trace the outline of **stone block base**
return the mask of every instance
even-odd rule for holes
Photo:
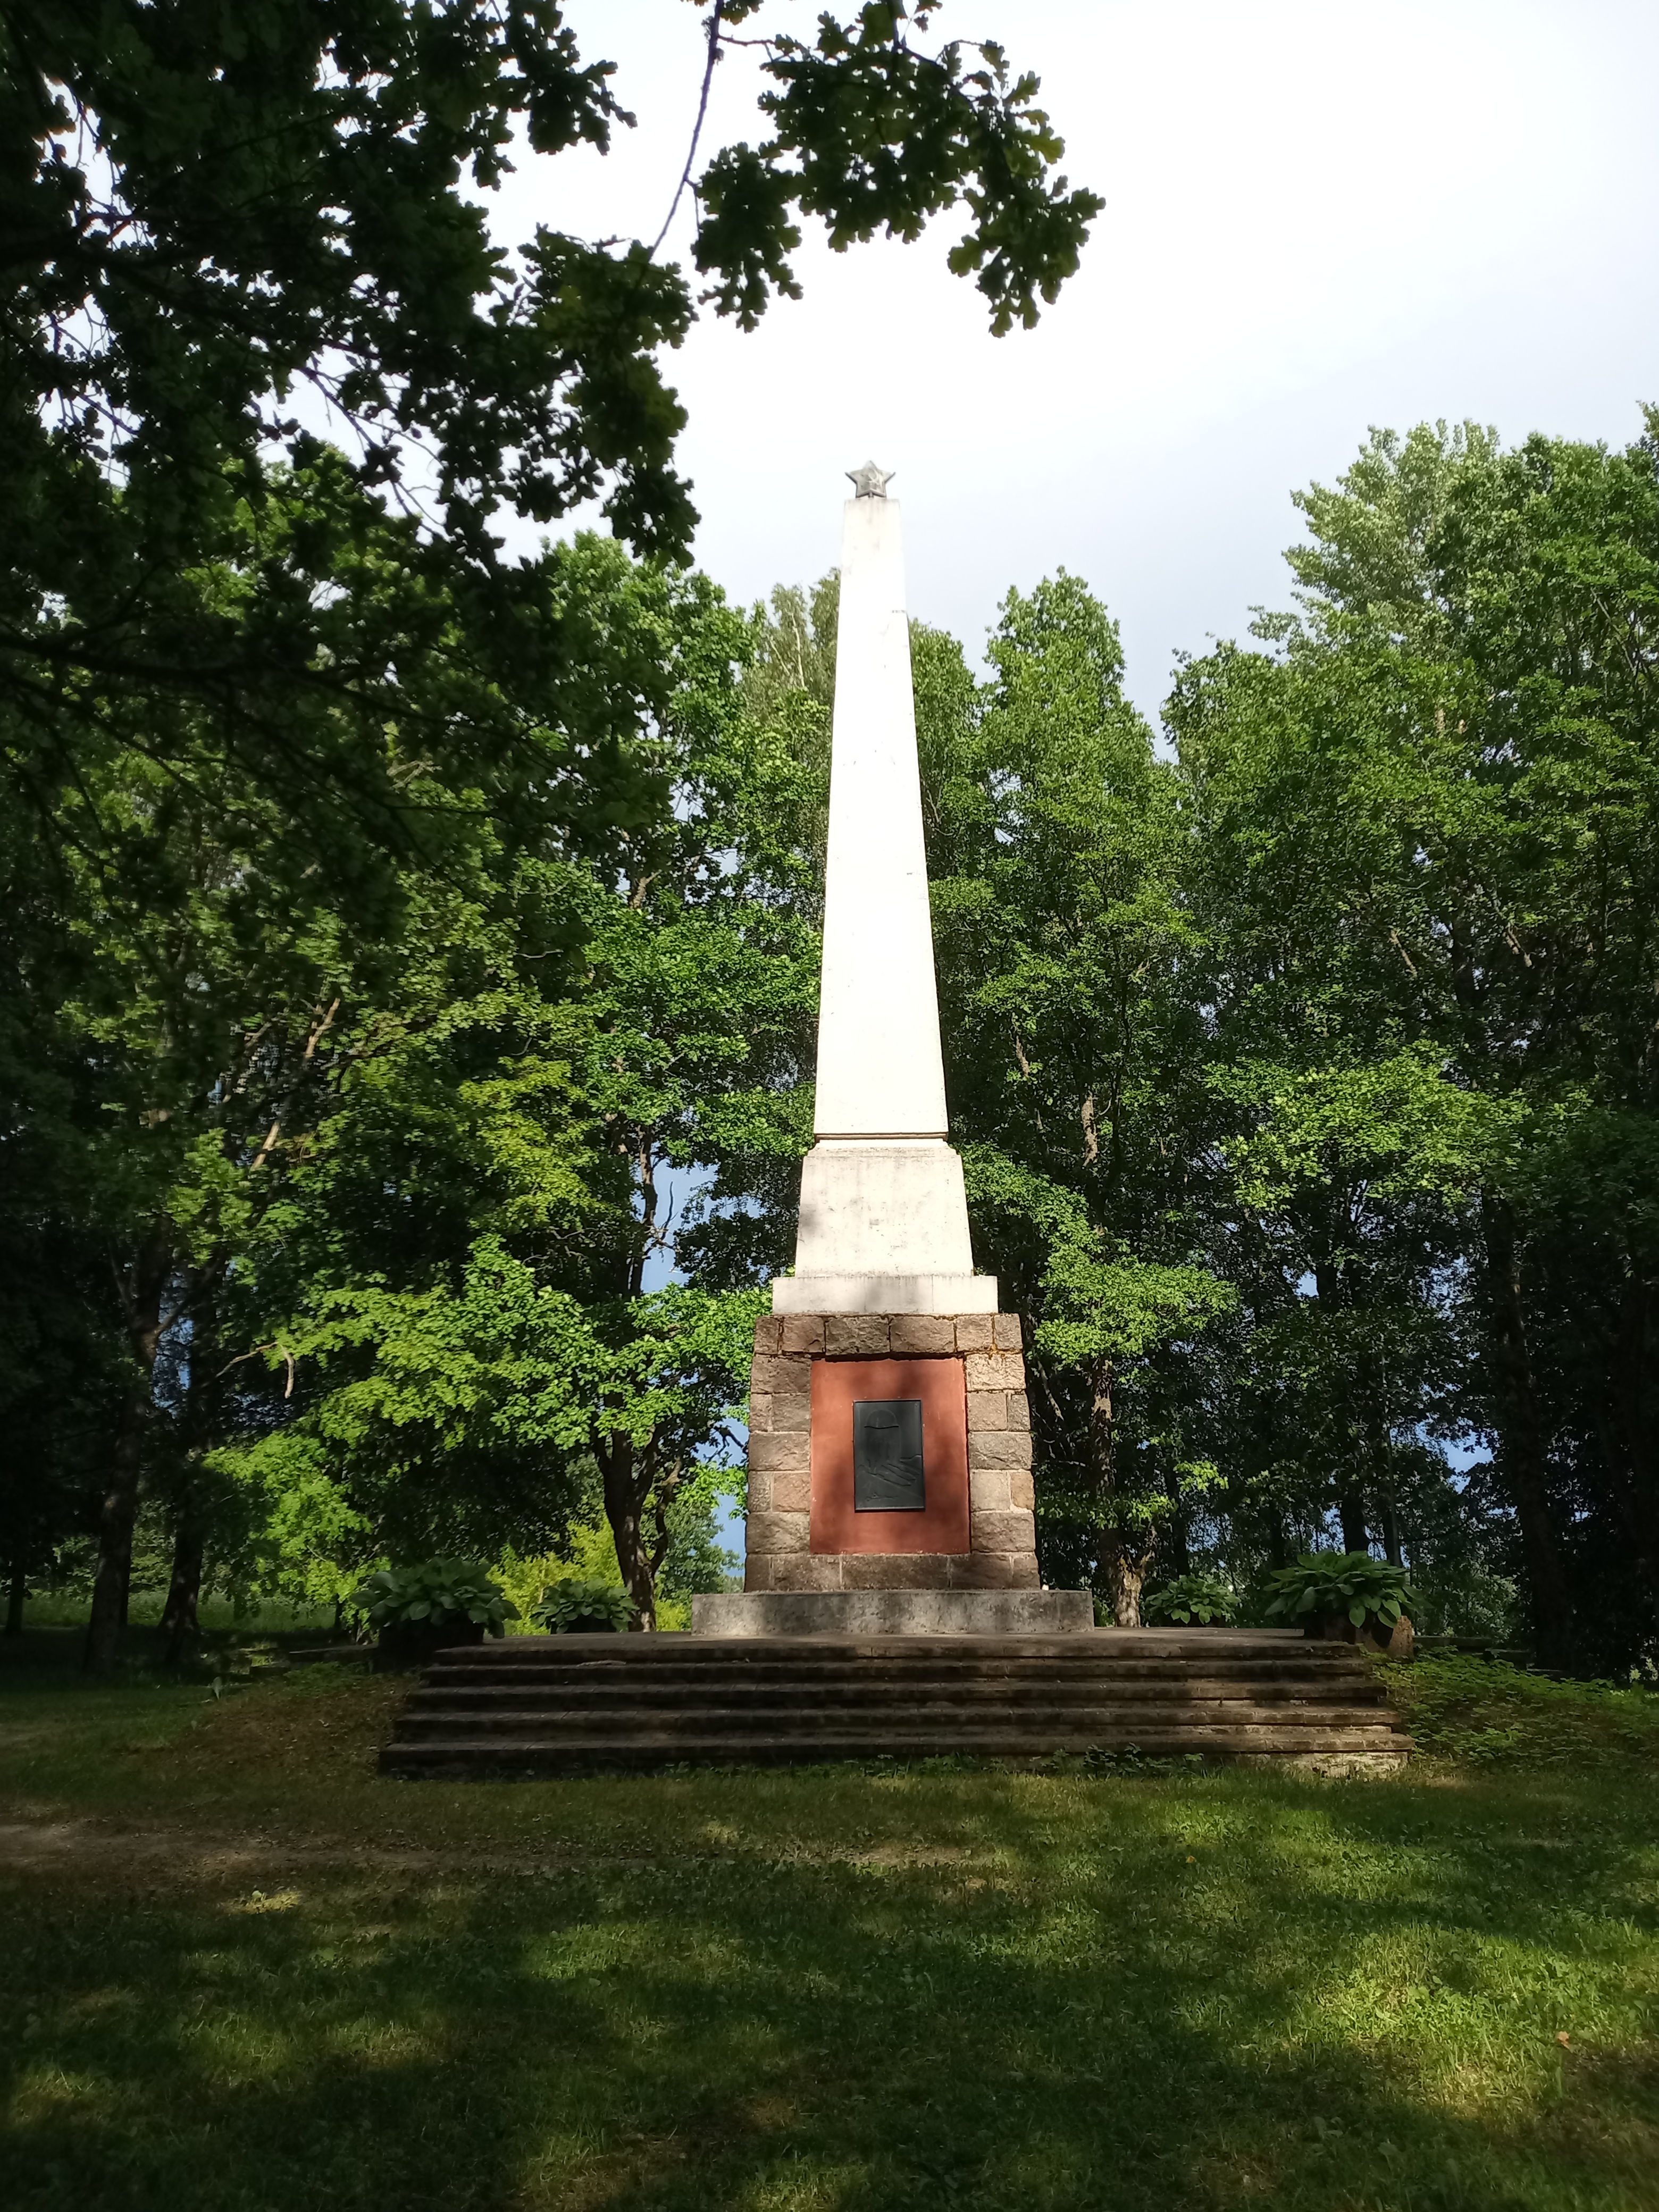
[[[838,1594],[1019,1593],[1042,1596],[1035,1547],[1030,1422],[1019,1318],[999,1312],[918,1313],[769,1315],[757,1322],[750,1383],[746,1595],[834,1595]],[[940,1501],[955,1500],[952,1512],[936,1512],[931,1480],[927,1519],[891,1513],[850,1517],[852,1395],[935,1399],[934,1375],[952,1410],[937,1399]],[[869,1363],[869,1378],[848,1372],[852,1362]]]
[[[1086,1592],[1033,1589],[959,1590],[911,1589],[794,1593],[777,1591],[699,1595],[692,1600],[692,1632],[720,1638],[1036,1635],[1094,1632],[1092,1601]]]

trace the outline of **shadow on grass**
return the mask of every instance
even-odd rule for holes
[[[539,1787],[515,1800],[586,1862],[494,1875],[441,1871],[416,1879],[303,1865],[233,1893],[212,1882],[15,1886],[15,1941],[4,1953],[5,2200],[13,2212],[83,2205],[186,2212],[583,2208],[585,2212],[902,2212],[914,2205],[1085,2212],[1104,2206],[1462,2212],[1652,2212],[1659,2162],[1659,1962],[1649,1800],[1617,1790],[1591,1808],[1521,1783],[1465,1790],[1220,1777],[1164,1784],[1019,1777],[730,1778]],[[389,1784],[404,1830],[451,1820],[467,1792]]]

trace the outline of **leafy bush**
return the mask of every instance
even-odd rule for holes
[[[598,1581],[574,1577],[549,1585],[530,1615],[533,1625],[552,1633],[570,1632],[591,1623],[603,1623],[620,1632],[629,1628],[638,1609],[623,1588]]]
[[[1353,1626],[1359,1626],[1371,1615],[1389,1630],[1397,1623],[1411,1592],[1405,1571],[1364,1553],[1322,1553],[1304,1555],[1296,1564],[1276,1571],[1268,1578],[1270,1598],[1265,1610],[1267,1617],[1306,1624],[1334,1614],[1344,1614]]]
[[[506,1620],[518,1618],[518,1612],[485,1569],[476,1563],[455,1559],[433,1559],[410,1567],[386,1569],[371,1577],[348,1601],[377,1630],[392,1624],[430,1621],[435,1625],[462,1619],[484,1626],[491,1635],[503,1635]]]
[[[1144,1599],[1143,1612],[1148,1620],[1186,1625],[1231,1625],[1237,1617],[1237,1601],[1231,1587],[1217,1575],[1193,1573],[1174,1577]]]

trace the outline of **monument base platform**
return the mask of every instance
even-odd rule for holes
[[[1094,1630],[1092,1600],[1086,1592],[1034,1589],[955,1590],[921,1589],[800,1592],[769,1591],[696,1595],[692,1601],[692,1632],[725,1638],[793,1637],[830,1638],[1050,1635]]]
[[[1367,1656],[1354,1644],[1306,1639],[1293,1632],[1095,1630],[1057,1635],[836,1637],[580,1633],[495,1639],[441,1653],[398,1719],[395,1738],[380,1753],[381,1771],[412,1778],[561,1775],[686,1766],[771,1765],[971,1756],[1018,1759],[1103,1753],[1283,1763],[1332,1771],[1398,1766],[1411,1745]]]

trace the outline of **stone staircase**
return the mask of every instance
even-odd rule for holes
[[[1412,1747],[1365,1656],[1352,1644],[1310,1641],[1291,1632],[1104,1630],[1052,1636],[725,1638],[689,1634],[512,1638],[441,1653],[411,1696],[379,1762],[388,1775],[453,1778],[651,1771],[667,1765],[767,1765],[965,1754],[1012,1759],[1092,1750],[1312,1765],[1328,1771],[1397,1765]]]

